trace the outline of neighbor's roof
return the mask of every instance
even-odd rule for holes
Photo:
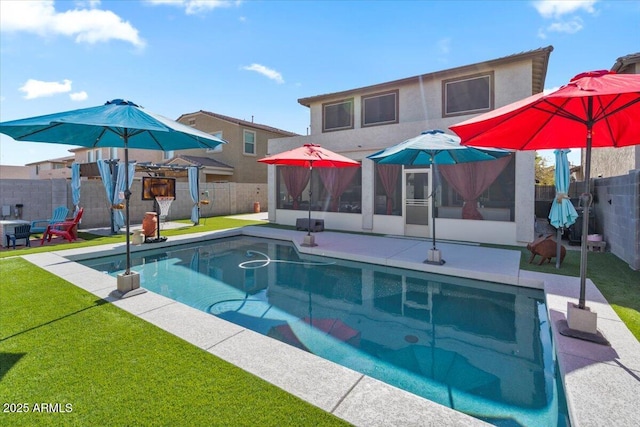
[[[635,53],[627,55],[618,58],[613,66],[610,71],[613,71],[617,73],[624,73],[628,70],[633,66],[640,63],[640,52]],[[630,71],[635,71],[635,67],[634,69]]]
[[[390,88],[403,84],[413,83],[417,81],[439,79],[445,78],[454,73],[473,73],[477,72],[479,68],[493,67],[499,65],[529,59],[533,60],[532,77],[532,95],[542,92],[544,87],[550,54],[553,50],[553,45],[542,48],[511,55],[496,59],[420,75],[369,86],[338,92],[297,99],[300,104],[309,107],[311,103],[317,102],[329,98],[344,97],[348,97],[358,93],[384,90]]]
[[[65,157],[43,160],[35,162],[25,164],[25,166],[29,166],[34,165],[49,163],[65,163],[73,162],[74,159],[75,161],[75,156],[65,156]]]
[[[224,168],[233,169],[233,167],[217,160],[207,157],[196,156],[182,155],[178,155],[166,163],[171,164],[175,160],[182,160],[192,164],[195,166],[202,167]]]
[[[183,118],[189,116],[200,114],[204,114],[210,116],[235,124],[246,127],[249,127],[275,133],[281,134],[284,136],[298,136],[298,134],[291,132],[266,125],[261,124],[251,121],[251,122],[212,112],[200,110],[192,113],[186,113],[181,115],[177,120],[179,121]]]

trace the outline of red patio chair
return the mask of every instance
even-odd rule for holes
[[[43,235],[41,241],[41,245],[45,244],[44,243],[45,239],[50,243],[52,236],[56,235],[64,238],[70,242],[77,239],[77,227],[83,213],[83,208],[80,208],[73,219],[74,220],[68,221],[64,221],[52,224],[48,226]]]

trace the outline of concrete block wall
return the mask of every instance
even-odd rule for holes
[[[594,194],[598,199],[594,205],[596,213],[598,232],[602,234],[610,251],[623,260],[634,270],[640,270],[640,169],[630,171],[627,175],[598,179],[594,181]]]
[[[70,197],[70,187],[65,179],[38,180],[18,179],[2,179],[0,182],[0,205],[11,205],[12,220],[16,218],[13,216],[15,204],[23,204],[22,219],[29,221],[39,219],[47,219],[51,217],[52,212],[55,207],[63,205],[68,207],[67,198]]]
[[[37,219],[48,219],[56,206],[65,205],[72,212],[74,207],[70,187],[70,180],[60,179],[46,180],[4,179],[0,182],[0,205],[11,205],[12,215],[15,204],[24,204],[22,219],[29,221]],[[205,198],[204,193],[208,191],[210,204],[201,206],[201,217],[229,215],[253,212],[254,203],[259,202],[263,211],[267,211],[267,184],[224,183],[200,183],[201,200]],[[111,221],[110,203],[107,199],[102,180],[83,180],[81,184],[80,206],[84,208],[83,218],[80,228],[110,227]],[[193,203],[190,196],[188,182],[176,182],[176,198],[172,203],[167,220],[190,219]],[[131,224],[140,224],[146,212],[155,210],[154,201],[141,201],[142,185],[140,180],[135,180],[131,189],[130,208]]]

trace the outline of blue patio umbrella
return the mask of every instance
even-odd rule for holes
[[[0,133],[6,134],[19,141],[43,142],[95,148],[106,147],[115,147],[124,148],[124,164],[129,165],[128,148],[158,150],[167,151],[200,148],[210,149],[227,142],[222,139],[148,111],[132,102],[121,99],[115,99],[99,106],[4,122],[0,123]],[[127,188],[125,192],[126,224],[126,275],[131,274],[129,201],[131,193]],[[129,170],[125,168],[124,182],[129,182]]]
[[[400,143],[366,157],[377,163],[382,164],[396,164],[408,166],[424,166],[433,165],[435,180],[439,180],[437,169],[437,165],[448,165],[471,162],[493,160],[510,155],[510,151],[500,149],[478,148],[461,145],[459,136],[448,134],[441,130],[428,130],[415,137],[406,140]],[[435,212],[432,207],[432,236],[433,250],[436,251]],[[444,264],[444,260],[437,260],[435,264]],[[433,197],[436,186],[434,185],[431,197]],[[433,263],[427,259],[427,263]]]
[[[76,162],[72,162],[72,176],[71,183],[72,197],[72,201],[74,205],[74,216],[78,212],[79,208],[80,194],[81,181],[80,176],[80,164]]]
[[[566,228],[575,223],[578,215],[567,194],[570,182],[570,169],[567,154],[572,150],[566,149],[554,149],[556,166],[555,167],[555,178],[556,196],[550,209],[549,218],[551,225],[557,229],[557,239],[556,268],[560,268],[560,252],[562,229]]]

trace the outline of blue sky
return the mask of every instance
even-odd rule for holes
[[[0,1],[0,122],[98,105],[115,98],[125,98],[166,117],[177,119],[181,114],[206,110],[306,135],[310,111],[296,102],[300,98],[350,89],[489,60],[550,45],[554,47],[550,60],[545,89],[557,88],[582,71],[612,68],[616,58],[640,51],[640,2],[634,1],[269,1],[158,0],[154,1]],[[0,164],[17,165],[69,155],[69,146],[19,142],[0,134]],[[571,163],[579,163],[579,149],[570,155]]]

